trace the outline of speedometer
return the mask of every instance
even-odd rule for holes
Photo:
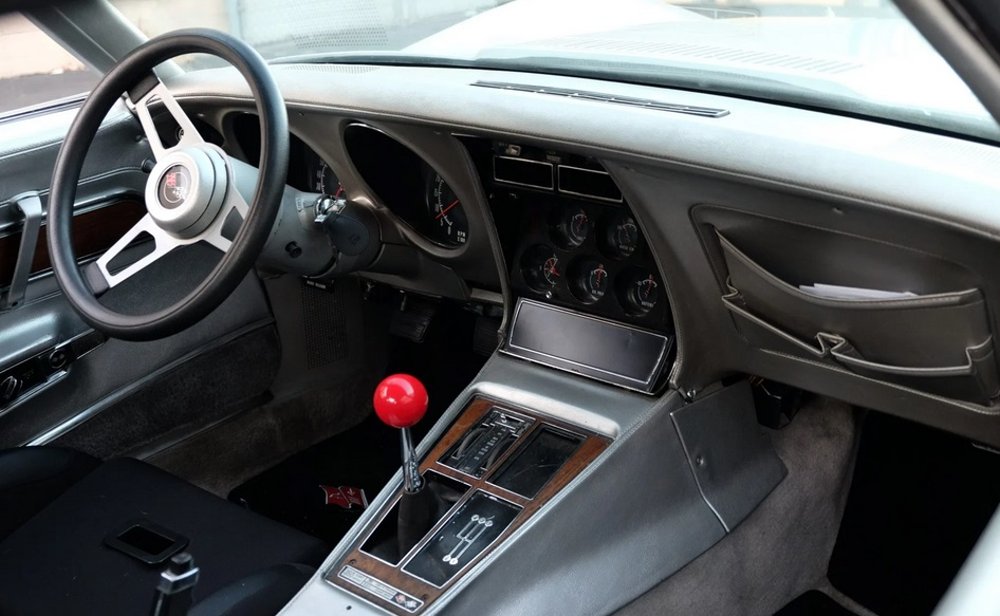
[[[431,240],[449,246],[459,246],[465,244],[468,238],[468,221],[461,202],[452,189],[439,174],[434,173],[430,178],[427,191],[428,221],[427,228]]]
[[[329,164],[321,160],[312,173],[313,190],[316,192],[337,197],[341,196],[343,192],[343,188],[333,170]]]

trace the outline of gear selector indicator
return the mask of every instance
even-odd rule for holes
[[[533,419],[519,416],[494,406],[485,415],[440,461],[443,464],[471,476],[481,478],[520,436],[532,425]]]
[[[442,586],[498,538],[522,509],[483,492],[477,492],[453,514],[448,521],[403,568],[403,570],[438,587]]]

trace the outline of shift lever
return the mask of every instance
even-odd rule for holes
[[[374,396],[374,405],[377,416],[386,424],[401,430],[403,461],[403,492],[398,502],[396,543],[399,557],[404,555],[420,542],[447,508],[433,488],[425,489],[426,484],[420,473],[409,428],[419,422],[425,413],[428,405],[428,394],[423,384],[415,377],[405,374],[394,374],[383,379],[376,388]]]
[[[377,416],[387,425],[401,430],[403,466],[404,492],[411,495],[419,493],[424,485],[415,453],[410,428],[421,420],[427,410],[429,398],[425,387],[417,378],[406,374],[394,374],[383,379],[376,388],[374,396],[374,406]]]

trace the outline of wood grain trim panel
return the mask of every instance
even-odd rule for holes
[[[478,490],[514,504],[522,508],[512,522],[493,544],[482,552],[440,588],[413,576],[401,569],[412,555],[416,554],[426,542],[421,542],[395,566],[367,554],[359,549],[369,534],[364,532],[352,546],[348,554],[324,575],[327,581],[391,613],[403,616],[422,612],[500,544],[505,541],[533,515],[600,455],[611,444],[609,439],[569,424],[546,417],[536,412],[478,396],[472,400],[420,464],[421,472],[431,471],[466,483],[471,487],[455,507],[459,507]],[[517,453],[534,434],[547,426],[551,426],[583,436],[584,440],[574,453],[550,479],[532,500],[491,484],[490,480],[503,466],[504,461]],[[494,464],[490,471],[481,479],[470,476],[437,462],[494,406],[534,419],[533,424]],[[422,601],[422,606],[413,612],[407,611],[340,578],[338,573],[348,565]],[[446,515],[427,535],[428,539],[449,521]],[[400,495],[398,491],[393,499],[389,500],[381,514],[386,516]],[[367,529],[373,529],[380,515]]]
[[[139,198],[118,198],[104,205],[73,216],[72,235],[75,254],[81,258],[103,253],[120,238],[146,213],[145,205]],[[12,279],[21,239],[20,231],[0,237],[0,287],[7,287]],[[31,273],[35,274],[48,270],[51,266],[47,241],[47,227],[44,221],[41,227],[32,262]]]

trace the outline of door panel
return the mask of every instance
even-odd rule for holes
[[[230,412],[254,404],[268,391],[279,361],[279,347],[272,316],[259,280],[252,272],[222,306],[187,331],[152,343],[108,340],[92,331],[67,304],[50,271],[43,223],[23,303],[0,313],[0,383],[8,369],[29,358],[24,374],[45,376],[44,381],[5,404],[0,398],[0,447],[57,442],[102,456],[119,455],[163,438],[177,440]],[[73,238],[81,263],[102,253],[146,212],[141,196],[146,176],[142,162],[152,156],[130,113],[119,105],[111,114],[92,144],[79,188]],[[11,197],[28,190],[38,191],[44,205],[59,141],[72,119],[72,113],[62,112],[0,122],[0,253],[0,294],[10,281],[19,250],[20,222]],[[145,313],[171,305],[195,287],[214,266],[222,254],[208,246],[195,245],[178,250],[104,295],[100,301],[122,313]],[[53,370],[50,353],[65,344],[71,362]]]
[[[138,221],[145,213],[145,208],[140,198],[133,195],[124,195],[108,202],[84,209],[74,217],[73,226],[74,249],[77,255],[84,258],[101,254]],[[0,237],[0,287],[10,284],[13,275],[22,233],[16,231]],[[31,266],[31,274],[43,273],[51,267],[47,242],[47,227],[43,222]]]

